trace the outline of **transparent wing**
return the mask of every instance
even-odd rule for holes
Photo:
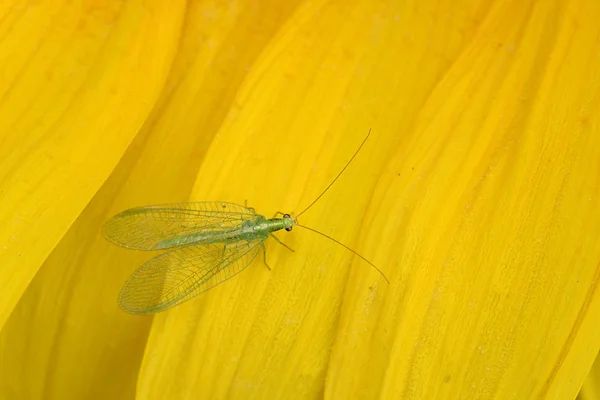
[[[253,210],[233,203],[223,202],[192,202],[174,204],[147,206],[129,209],[117,214],[106,221],[103,227],[103,235],[110,241],[120,246],[140,250],[155,250],[168,247],[158,246],[158,244],[170,238],[200,231],[234,229],[247,220],[255,219],[257,215]]]
[[[262,243],[266,240],[267,236],[261,236],[252,241],[239,240],[233,243],[221,244],[189,245],[163,254],[149,260],[134,272],[122,289],[119,296],[119,303],[122,309],[133,314],[148,314],[160,312],[186,301],[234,276],[250,264],[262,248]]]

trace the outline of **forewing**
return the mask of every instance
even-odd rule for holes
[[[194,202],[140,207],[126,210],[110,218],[103,226],[103,235],[110,241],[120,246],[140,250],[156,250],[159,243],[163,243],[167,239],[200,231],[214,231],[234,229],[247,220],[255,219],[257,214],[252,210],[234,203],[222,202]]]
[[[233,243],[221,244],[189,245],[163,254],[151,259],[141,266],[128,280],[122,289],[119,298],[119,303],[122,309],[133,314],[148,314],[160,312],[186,301],[234,276],[250,264],[258,254],[266,237],[261,236],[252,241],[240,240]]]

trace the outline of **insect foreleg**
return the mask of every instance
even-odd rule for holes
[[[264,263],[266,267],[270,270],[272,270],[271,269],[267,262],[266,255],[266,247],[264,243],[261,245],[262,247],[264,259]]]
[[[280,244],[289,250],[293,252],[295,252],[295,250],[294,250],[290,247],[278,239],[275,235],[271,233],[270,236],[273,238]]]

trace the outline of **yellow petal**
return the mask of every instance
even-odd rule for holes
[[[357,284],[346,293],[338,339],[328,368],[327,393],[333,398],[345,398],[355,393],[386,398],[574,398],[598,349],[598,287],[600,257],[598,191],[598,162],[600,149],[597,70],[599,66],[597,8],[590,2],[573,2],[558,12],[551,3],[496,5],[485,17],[478,32],[428,99],[400,151],[388,164],[390,173],[381,179],[372,201],[379,206],[366,215],[372,226],[365,235],[365,248],[384,253],[394,269],[390,290],[374,292]]]
[[[306,4],[291,20],[256,66],[236,101],[242,109],[233,112],[209,151],[195,190],[195,199],[237,199],[244,196],[263,214],[300,208],[312,200],[341,167],[370,126],[375,137],[326,199],[305,215],[306,223],[335,235],[383,267],[393,281],[389,286],[363,263],[333,245],[299,230],[284,240],[298,251],[292,255],[272,242],[267,245],[271,273],[256,263],[241,274],[199,298],[156,318],[141,372],[139,392],[142,397],[205,396],[212,398],[282,398],[292,393],[294,397],[381,398],[574,398],[596,352],[598,302],[595,293],[599,255],[597,191],[598,161],[597,58],[595,14],[587,2],[571,2],[558,12],[551,3],[498,3],[489,9],[472,11],[463,18],[480,18],[478,28],[458,46],[446,50],[461,30],[450,11],[433,24],[426,6],[417,13],[367,2],[350,9],[346,4]],[[453,60],[451,68],[430,71],[444,49]]]
[[[578,395],[577,400],[595,400],[600,399],[599,371],[600,365],[597,357],[584,383]]]
[[[180,26],[182,5],[136,1],[124,3],[116,2],[98,6],[50,1],[32,4],[17,1],[0,16],[4,24],[0,49],[0,130],[2,137],[0,145],[0,252],[3,266],[0,270],[0,325],[1,327],[40,266],[104,181],[147,116],[161,89],[170,66]]]
[[[302,217],[300,222],[324,231],[371,257],[389,273],[387,252],[372,253],[360,246],[361,227],[371,227],[371,221],[363,220],[372,193],[389,160],[396,154],[419,105],[425,100],[448,65],[441,62],[420,80],[413,78],[420,68],[402,60],[440,56],[445,49],[452,55],[461,50],[457,43],[439,42],[440,48],[411,47],[405,33],[411,29],[394,19],[407,11],[365,1],[354,9],[346,4],[306,4],[292,17],[251,72],[235,103],[240,109],[233,110],[208,153],[194,190],[196,200],[217,199],[241,203],[243,199],[269,218],[275,211],[298,211],[311,202],[343,166],[371,127],[374,133],[357,160],[324,199]],[[356,280],[351,283],[362,288],[374,287],[377,292],[391,290],[376,272],[336,245],[299,228],[290,233],[277,234],[297,251],[293,255],[272,241],[267,243],[267,256],[272,272],[256,262],[231,280],[168,313],[156,317],[140,376],[139,395],[144,398],[203,396],[211,398],[281,398],[292,392],[298,398],[317,398],[325,387],[331,347],[335,343],[338,320],[350,270],[356,271]],[[428,35],[448,37],[423,25],[419,40],[426,41]],[[408,21],[416,26],[430,18],[425,9]],[[389,213],[373,205],[383,216]],[[377,228],[370,228],[378,239]]]

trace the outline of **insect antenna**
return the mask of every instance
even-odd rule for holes
[[[366,142],[369,137],[371,132],[371,128],[370,128],[365,138],[361,144],[353,155],[344,167],[331,182],[321,193],[316,199],[312,202],[302,211],[293,218],[296,219],[314,205],[332,186],[347,168],[354,159]],[[385,280],[389,284],[389,280],[381,270],[371,262],[360,254],[346,245],[337,240],[330,236],[324,233],[309,227],[301,225],[296,222],[295,226],[298,226],[318,234],[330,240],[348,250],[366,262],[376,270]]]
[[[351,158],[345,166],[319,196],[302,211],[296,215],[297,218],[313,206],[331,187],[347,168],[359,152],[369,137],[371,132],[371,128],[370,128],[365,138],[359,147]]]
[[[301,227],[307,230],[311,231],[320,235],[327,238],[332,241],[343,247],[351,252],[373,267],[385,280],[388,284],[390,283],[388,279],[385,275],[380,269],[367,259],[360,254],[344,244],[330,236],[324,233],[309,227],[298,224],[294,225],[300,227]]]

